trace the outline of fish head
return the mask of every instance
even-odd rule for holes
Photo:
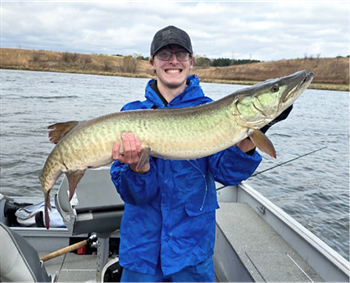
[[[259,129],[273,120],[292,104],[310,84],[314,76],[312,72],[308,73],[304,70],[282,78],[268,80],[264,82],[255,85],[246,89],[239,94],[236,100],[235,106],[236,110],[234,112],[239,114],[238,124],[254,129]]]

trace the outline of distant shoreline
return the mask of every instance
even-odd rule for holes
[[[247,85],[251,85],[268,79],[286,76],[303,69],[314,72],[315,76],[312,84],[308,87],[312,89],[343,91],[349,91],[349,58],[338,57],[336,58],[311,58],[284,60],[269,62],[262,62],[240,65],[234,65],[225,67],[197,66],[195,65],[192,72],[198,76],[202,82]],[[154,74],[150,68],[148,61],[135,58],[131,56],[116,56],[97,54],[80,54],[76,53],[18,49],[4,48],[0,48],[0,69],[24,70],[33,71],[43,71],[69,73],[112,76],[143,78],[154,78]]]
[[[4,68],[0,67],[0,69],[17,70],[30,71],[53,72],[62,73],[83,74],[90,75],[113,76],[123,77],[138,78],[144,78],[148,79],[155,78],[154,76],[142,74],[123,73],[101,72],[92,72],[70,71],[64,71],[47,69],[13,68]],[[340,84],[338,85],[334,84],[318,83],[311,83],[311,85],[307,88],[312,89],[326,90],[341,91],[349,91],[349,85]],[[247,85],[253,85],[262,81],[248,81],[232,80],[216,79],[212,79],[200,78],[200,82],[213,83],[224,84]],[[195,70],[193,73],[196,74]]]

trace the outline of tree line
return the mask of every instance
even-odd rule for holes
[[[196,55],[195,58],[195,66],[206,67],[212,66],[217,67],[221,67],[235,65],[240,65],[254,63],[260,62],[260,60],[250,59],[236,59],[224,58],[210,59],[205,56]],[[148,61],[150,57],[145,57],[140,54],[133,54],[135,55],[129,57],[131,57],[140,60],[144,60]],[[114,56],[120,56],[124,57],[123,55],[117,54]]]
[[[238,59],[222,58],[210,59],[205,56],[196,56],[195,65],[204,67],[207,66],[221,67],[234,65],[238,65],[255,63],[260,62],[260,60],[250,59]]]

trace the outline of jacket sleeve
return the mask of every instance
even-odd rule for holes
[[[249,155],[241,151],[236,145],[225,150],[215,154],[211,156],[209,160],[209,164],[210,170],[214,177],[215,181],[219,182],[224,185],[237,185],[251,176],[254,172],[260,163],[262,159],[259,153],[256,150],[253,155]]]
[[[150,162],[151,167],[150,171],[145,174],[140,174],[136,173],[131,170],[129,165],[120,163],[119,161],[115,161],[112,165],[110,170],[112,182],[113,182],[117,190],[124,202],[134,205],[143,205],[148,203],[156,196],[158,191],[156,179],[157,174],[155,169],[156,165],[151,157]]]

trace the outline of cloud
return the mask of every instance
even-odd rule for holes
[[[37,49],[77,52],[131,55],[136,53],[148,56],[150,43],[156,31],[168,25],[175,25],[187,31],[191,37],[196,54],[205,55],[210,58],[231,57],[238,59],[254,58],[265,61],[294,58],[302,58],[305,54],[324,57],[347,56],[349,52],[349,1],[297,1],[266,2],[262,1],[248,2],[180,2],[173,1],[153,2],[140,1],[88,2],[56,2],[52,1],[38,2],[2,2],[2,47]]]

